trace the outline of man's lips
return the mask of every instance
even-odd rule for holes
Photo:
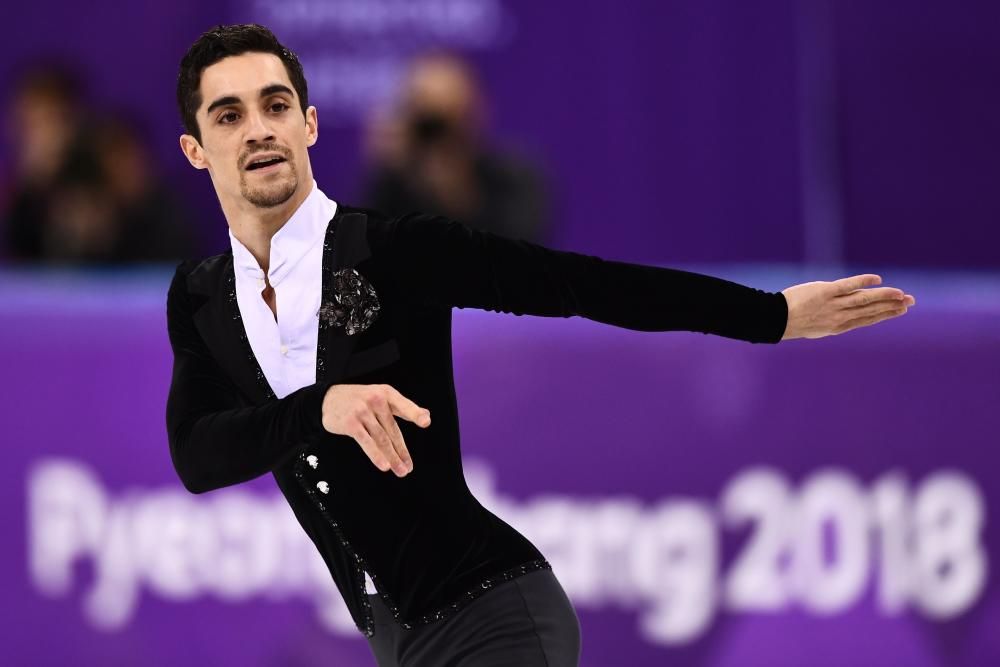
[[[279,165],[287,161],[283,155],[275,153],[270,153],[252,156],[248,161],[244,169],[250,171],[265,171],[272,170]]]
[[[280,167],[286,163],[286,161],[282,159],[282,160],[267,164],[266,166],[260,166],[251,168],[249,165],[246,170],[256,173],[262,173],[271,172],[276,170]]]

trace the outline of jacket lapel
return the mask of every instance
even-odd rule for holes
[[[328,226],[324,243],[321,305],[330,303],[333,298],[334,274],[341,269],[352,268],[370,256],[366,232],[366,214],[352,208],[338,205],[336,214]],[[342,329],[327,325],[323,321],[319,322],[316,377],[317,382],[326,381],[335,383],[343,376],[347,360],[357,341],[357,337],[346,335]]]
[[[188,290],[194,306],[193,320],[198,331],[215,360],[252,404],[258,404],[274,395],[264,376],[250,347],[236,301],[232,252],[227,252],[203,261],[188,275]]]
[[[254,405],[276,397],[262,371],[249,343],[236,299],[234,265],[230,248],[224,253],[205,260],[189,274],[187,284],[194,311],[194,323],[213,356],[223,370]],[[351,207],[338,204],[336,213],[328,224],[324,240],[322,280],[322,304],[332,299],[333,273],[341,269],[352,268],[370,256],[366,235],[366,217],[364,213]],[[323,325],[317,317],[318,334],[316,380],[334,383],[343,376],[346,362],[357,340],[356,336],[345,335],[342,329]]]

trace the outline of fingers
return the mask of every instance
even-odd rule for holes
[[[876,323],[883,320],[900,316],[907,312],[907,306],[900,302],[889,306],[881,304],[879,306],[861,310],[857,313],[867,312],[862,316],[853,318],[846,321],[837,328],[834,333],[843,333],[847,331]]]
[[[387,396],[392,413],[416,424],[421,427],[427,427],[430,423],[430,412],[405,397],[394,388],[386,384],[387,392]]]
[[[403,477],[408,471],[408,467],[403,462],[395,448],[390,437],[373,413],[367,413],[361,417],[368,438],[370,447],[366,447],[366,443],[361,441],[362,448],[377,467],[384,472],[392,468],[398,477]]]
[[[863,307],[872,304],[880,302],[896,302],[904,300],[905,294],[903,291],[897,288],[885,287],[886,288],[865,289],[855,291],[846,295],[835,297],[839,302],[842,307],[849,308]]]
[[[322,418],[324,427],[328,432],[352,437],[376,466],[384,472],[391,468],[401,478],[413,470],[413,463],[394,413],[427,428],[430,423],[429,411],[416,405],[389,385],[332,385],[324,397]]]
[[[862,274],[837,280],[832,282],[838,293],[842,295],[847,294],[862,288],[880,284],[881,282],[881,277],[875,274]]]
[[[390,469],[390,463],[388,457],[383,454],[376,441],[368,431],[362,422],[359,421],[354,429],[348,433],[359,445],[375,466],[384,472]]]
[[[396,420],[388,408],[388,403],[375,410],[375,415],[380,425],[389,438],[392,446],[399,457],[403,464],[402,475],[399,470],[394,468],[398,476],[402,476],[412,471],[413,467],[412,460],[405,445],[405,443],[402,433]]]

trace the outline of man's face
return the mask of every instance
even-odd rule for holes
[[[300,102],[281,60],[273,54],[252,52],[226,58],[204,69],[200,83],[201,103],[196,115],[202,138],[200,145],[192,135],[181,135],[181,146],[192,165],[200,169],[207,168],[224,209],[239,208],[267,209],[277,207],[292,199],[301,186],[307,188],[313,180],[307,149],[317,140],[318,128],[315,107],[309,106],[304,117],[300,110]],[[261,158],[275,158],[274,162],[261,163]]]

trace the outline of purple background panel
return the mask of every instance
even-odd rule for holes
[[[1000,188],[993,187],[1000,157],[999,4],[985,1],[957,4],[934,0],[900,7],[893,3],[816,1],[602,2],[573,3],[485,0],[303,0],[295,6],[325,17],[356,16],[357,22],[283,19],[282,3],[260,0],[253,3],[13,3],[0,80],[7,91],[20,67],[38,57],[58,55],[77,65],[91,84],[90,97],[95,108],[127,108],[146,120],[160,170],[190,201],[195,225],[216,247],[226,247],[226,228],[207,175],[190,167],[177,148],[180,124],[173,95],[179,59],[200,33],[218,23],[265,21],[303,58],[306,73],[314,82],[322,136],[310,154],[320,185],[332,198],[359,203],[364,169],[360,146],[365,115],[354,95],[380,96],[363,85],[389,85],[411,55],[433,46],[456,48],[479,68],[490,103],[489,139],[529,157],[546,172],[553,199],[554,246],[581,252],[643,262],[811,262],[998,269]],[[428,8],[418,30],[386,19],[401,5]],[[442,16],[483,16],[473,37],[463,36]],[[0,174],[10,171],[9,152],[0,152]]]

